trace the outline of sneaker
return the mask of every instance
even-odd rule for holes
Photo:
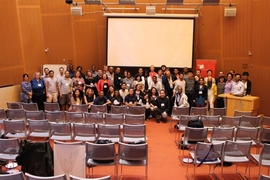
[[[159,123],[160,123],[160,119],[156,119],[156,122]]]
[[[179,124],[175,124],[174,127],[175,129],[179,129]]]

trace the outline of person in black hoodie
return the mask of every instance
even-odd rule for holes
[[[167,116],[170,110],[170,101],[168,97],[166,97],[165,90],[161,90],[160,92],[160,96],[156,99],[156,105],[154,109],[154,114],[156,118],[156,122],[159,123],[160,123],[160,120],[163,120],[161,121],[166,122],[167,120]]]

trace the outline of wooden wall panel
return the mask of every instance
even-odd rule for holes
[[[24,67],[22,66],[20,67],[14,67],[7,69],[9,68],[5,69],[0,69],[0,77],[3,77],[1,78],[0,79],[1,85],[11,84],[16,85],[16,84],[20,84],[22,80],[22,76],[24,72]],[[29,74],[29,77],[32,78],[32,76],[33,75]]]
[[[63,59],[69,60],[73,60],[74,55],[73,50],[73,37],[74,35],[72,31],[71,19],[71,15],[60,15],[54,14],[56,15],[42,15],[43,30],[44,34],[45,48],[49,48],[49,50],[47,54],[46,52],[47,63],[51,63],[58,64],[63,63]]]
[[[40,4],[39,0],[18,0],[18,4],[21,5],[29,5],[33,6],[34,5],[38,5],[39,7],[39,2]]]
[[[41,69],[40,68],[41,64],[45,64],[46,62],[46,55],[44,51],[45,49],[44,44],[44,40],[42,24],[40,11],[39,7],[28,7],[21,6],[19,12],[20,10],[20,15],[21,29],[23,45],[26,72],[31,72],[31,74],[36,71]]]
[[[57,14],[62,13],[68,15],[66,14],[70,14],[70,8],[71,6],[65,3],[65,0],[38,0],[40,1],[41,13],[44,14]],[[76,1],[77,3],[77,0]]]

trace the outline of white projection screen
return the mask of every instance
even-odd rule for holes
[[[185,67],[192,68],[193,52],[194,26],[194,18],[185,19],[179,18],[159,18],[137,17],[107,17],[107,65],[112,66],[144,67],[148,67],[152,65],[160,67],[163,63],[168,67]]]

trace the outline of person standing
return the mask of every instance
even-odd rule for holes
[[[62,77],[58,83],[59,93],[59,102],[61,106],[61,110],[64,111],[68,111],[68,110],[70,103],[71,96],[73,84],[72,85],[72,80],[71,80],[69,71],[65,71],[65,75],[63,79]]]
[[[244,92],[244,84],[241,80],[240,82],[241,76],[238,72],[236,75],[235,73],[235,82],[233,82],[232,87],[232,91],[231,89],[230,95],[239,96],[243,96]]]
[[[199,79],[199,84],[196,84],[195,89],[195,99],[193,101],[196,105],[198,107],[205,107],[207,103],[208,92],[207,87],[204,83],[204,79],[202,78]]]
[[[192,107],[194,106],[194,101],[193,101],[195,98],[195,80],[193,76],[193,72],[190,70],[188,73],[188,78],[185,79],[186,83],[185,94],[186,94],[188,98],[188,102],[191,108]]]
[[[46,81],[46,92],[47,102],[51,103],[52,102],[58,102],[58,98],[57,100],[58,94],[58,85],[57,80],[54,76],[54,71],[52,70],[49,71],[49,76],[50,76]]]
[[[73,91],[75,91],[75,89],[80,89],[83,93],[85,86],[84,87],[85,82],[84,80],[81,76],[81,75],[80,71],[76,71],[74,78],[72,78],[73,86]]]
[[[64,70],[64,68],[62,67],[59,68],[59,73],[56,77],[58,84],[60,80],[65,77]]]
[[[207,80],[207,83],[206,84],[208,92],[207,93],[207,100],[210,107],[210,108],[214,108],[214,104],[217,94],[217,88],[215,82],[211,79],[213,78],[209,76]]]
[[[110,84],[110,82],[109,82],[107,74],[104,73],[102,76],[102,80],[101,78],[97,83],[97,89],[98,93],[101,91],[103,91],[105,95],[107,94]]]
[[[29,83],[29,78],[28,74],[23,74],[23,81],[21,83],[21,102],[26,103],[30,103],[32,100],[32,90],[31,83]]]
[[[229,94],[230,93],[232,89],[233,79],[233,74],[232,73],[228,73],[227,76],[227,80],[225,84],[224,94],[225,92],[225,94]]]
[[[226,83],[224,82],[225,78],[226,77],[222,76],[218,78],[220,79],[219,80],[217,84],[217,95],[222,94],[224,94],[225,90],[225,87]],[[221,97],[217,97],[217,108],[221,108],[225,107],[224,103],[224,99]]]
[[[121,88],[122,78],[121,73],[120,75],[121,72],[120,67],[117,67],[114,74],[114,85],[115,89],[120,89]]]
[[[242,81],[244,84],[244,91],[243,95],[245,96],[250,95],[251,91],[252,84],[250,80],[248,79],[249,75],[249,73],[247,72],[243,72],[242,75]]]
[[[33,103],[37,103],[39,110],[44,110],[44,103],[46,100],[46,87],[43,79],[41,79],[41,77],[40,72],[35,72],[34,74],[34,78],[30,81],[32,89],[32,97]]]
[[[127,73],[127,78],[126,76],[123,80],[123,83],[127,84],[126,85],[127,90],[129,90],[132,86],[132,82],[133,84],[134,79],[135,78],[131,77],[131,74],[128,70]]]

